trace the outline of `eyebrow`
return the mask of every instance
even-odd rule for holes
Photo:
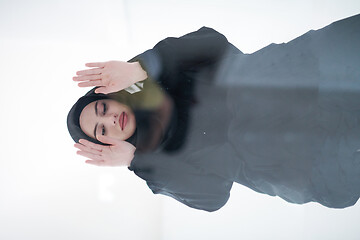
[[[98,116],[97,105],[98,105],[98,101],[96,101],[95,106],[95,112],[96,116]]]
[[[96,136],[96,131],[98,124],[97,122],[94,129],[94,133],[95,139],[97,139]]]
[[[98,105],[98,101],[96,101],[95,106],[95,112],[96,116],[98,116],[97,105]],[[98,124],[97,122],[94,129],[94,135],[95,139],[97,139],[96,136],[96,131]]]

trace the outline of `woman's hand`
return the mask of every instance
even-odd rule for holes
[[[124,89],[134,84],[147,78],[147,74],[142,68],[139,62],[131,62],[133,63],[118,61],[110,61],[106,62],[102,62],[88,63],[84,65],[91,68],[86,70],[78,71],[76,77],[72,77],[74,81],[81,81],[78,84],[79,87],[91,87],[96,86],[100,87],[95,90],[96,93],[101,93],[106,94],[119,91]]]
[[[106,146],[93,143],[84,139],[80,139],[74,146],[80,150],[76,153],[91,159],[87,160],[86,159],[86,163],[95,165],[100,166],[129,166],[134,156],[134,153],[136,148],[131,144],[125,141],[115,139],[101,135],[99,135],[98,140],[102,142],[107,144],[111,144],[110,146]]]

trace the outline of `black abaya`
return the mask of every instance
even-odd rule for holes
[[[228,199],[233,182],[237,182],[258,192],[280,197],[289,202],[300,204],[314,201],[331,208],[343,208],[355,204],[360,194],[360,85],[360,14],[334,23],[318,31],[311,31],[285,44],[272,44],[252,54],[244,54],[229,43],[224,36],[209,28],[204,28],[179,38],[167,38],[151,49],[133,59],[139,61],[150,77],[147,81],[156,81],[174,101],[174,120],[170,125],[167,138],[160,150],[152,153],[136,153],[129,169],[145,180],[153,192],[170,196],[191,207],[213,212],[223,206]]]

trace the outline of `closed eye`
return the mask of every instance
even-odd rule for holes
[[[107,106],[106,103],[102,103],[103,107],[103,113],[102,111],[103,115],[105,115],[107,110]]]
[[[105,135],[106,131],[105,130],[104,124],[101,128],[101,134],[104,135]]]

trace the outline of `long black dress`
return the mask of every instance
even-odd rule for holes
[[[139,61],[150,77],[149,81],[156,81],[172,98],[175,104],[172,121],[158,151],[150,153],[136,153],[129,169],[145,180],[153,192],[170,196],[191,207],[208,211],[218,210],[228,200],[233,182],[237,182],[258,192],[280,197],[289,202],[301,204],[314,201],[331,208],[344,208],[355,204],[360,194],[360,113],[360,14],[334,23],[322,29],[309,32],[285,44],[272,44],[252,54],[244,54],[228,42],[224,36],[210,28],[205,28],[178,38],[168,38],[160,42],[156,46],[133,59]]]

